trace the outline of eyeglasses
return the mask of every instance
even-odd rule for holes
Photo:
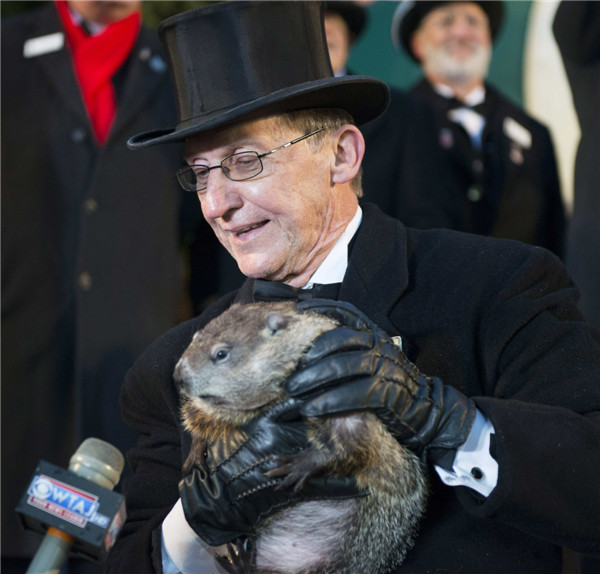
[[[316,130],[261,154],[254,151],[244,151],[233,154],[223,159],[219,165],[209,166],[200,164],[182,167],[177,173],[177,178],[180,184],[185,191],[197,193],[206,189],[210,171],[217,168],[221,168],[226,177],[233,181],[245,181],[257,176],[264,170],[262,158],[295,144],[324,130],[323,126]]]

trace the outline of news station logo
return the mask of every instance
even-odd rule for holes
[[[35,476],[27,491],[28,497],[27,503],[83,529],[89,521],[102,527],[108,526],[109,518],[97,512],[99,506],[98,497],[89,493],[45,475],[42,474]]]

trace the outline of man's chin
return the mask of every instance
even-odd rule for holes
[[[473,82],[483,80],[487,74],[489,62],[489,52],[482,52],[462,51],[459,53],[447,51],[435,54],[431,54],[431,59],[429,63],[426,67],[433,77],[440,77],[451,83],[460,84],[469,84]]]
[[[273,267],[271,262],[266,263],[264,260],[257,260],[251,257],[245,256],[236,258],[234,255],[234,257],[242,274],[250,278],[259,279],[273,280],[274,274]]]

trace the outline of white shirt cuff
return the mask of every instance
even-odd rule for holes
[[[498,462],[490,455],[490,438],[494,431],[492,424],[481,412],[477,411],[475,421],[466,442],[457,449],[452,473],[438,466],[434,467],[443,482],[450,486],[466,486],[487,497],[497,485],[498,477]]]
[[[164,520],[162,526],[162,558],[163,574],[226,574],[226,570],[222,569],[215,561],[208,545],[200,539],[186,521],[181,502],[179,499],[171,511]]]

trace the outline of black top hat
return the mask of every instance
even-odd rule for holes
[[[418,61],[411,48],[410,41],[413,33],[417,30],[425,16],[442,4],[458,0],[403,0],[398,6],[393,16],[391,32],[392,34],[392,40],[396,48],[402,48],[410,55],[413,60]],[[491,37],[495,39],[503,21],[504,9],[502,1],[492,0],[476,1],[475,3],[483,9],[487,16],[489,21]]]
[[[329,0],[326,3],[326,11],[335,13],[342,17],[346,23],[352,36],[351,41],[354,42],[360,35],[364,29],[368,18],[366,10],[363,6],[359,5],[355,2],[351,1]]]
[[[389,91],[384,82],[365,76],[333,77],[323,25],[324,6],[321,2],[303,1],[227,1],[185,12],[167,19],[159,25],[158,32],[165,49],[175,89],[178,115],[176,128],[154,130],[133,136],[128,142],[129,147],[135,149],[162,143],[180,141],[189,136],[251,118],[309,108],[340,108],[349,112],[358,125],[377,117],[385,111],[389,100]]]

